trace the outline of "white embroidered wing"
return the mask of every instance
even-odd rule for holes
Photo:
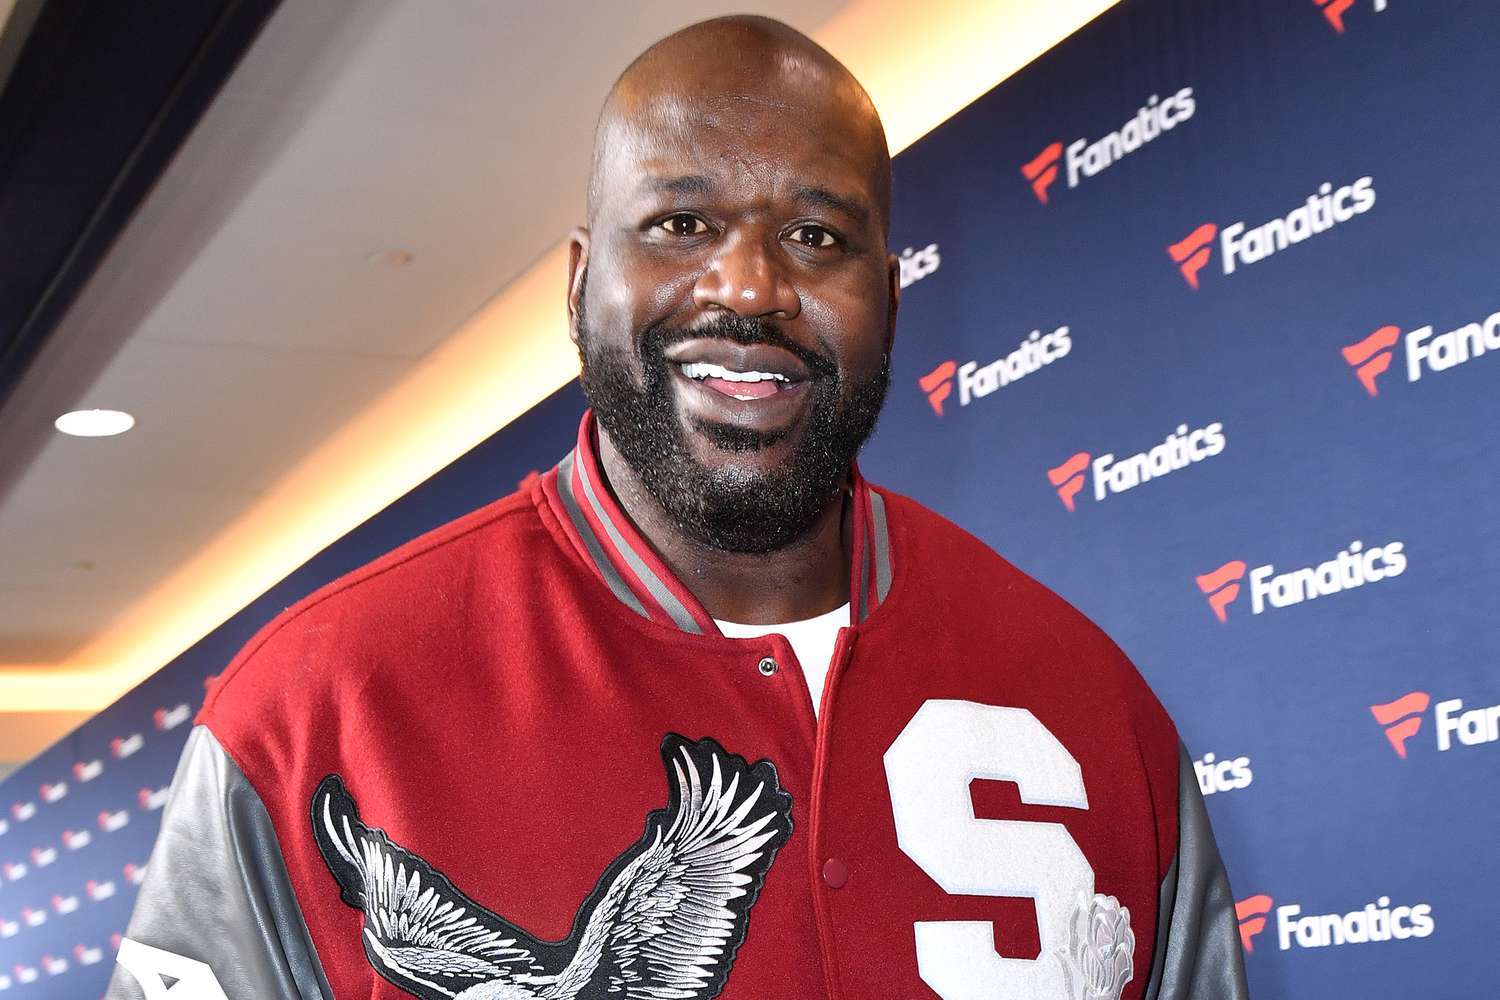
[[[332,774],[321,782],[312,802],[315,841],[342,889],[343,902],[365,913],[363,933],[365,951],[371,964],[389,981],[424,1000],[450,998],[475,985],[490,981],[534,982],[545,973],[535,954],[537,943],[514,926],[469,899],[423,859],[392,842],[383,831],[370,828],[361,821],[354,801],[338,777]]]
[[[780,788],[774,768],[764,760],[753,766],[707,739],[694,744],[674,735],[662,744],[671,793],[669,808],[649,815],[643,840],[601,879],[602,894],[597,894],[576,952],[567,968],[542,995],[559,1000],[576,995],[586,982],[601,984],[608,996],[630,1000],[709,999],[722,990],[735,954],[746,933],[750,911],[776,852],[791,833],[791,798]]]

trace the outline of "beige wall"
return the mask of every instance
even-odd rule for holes
[[[0,779],[37,754],[39,748],[51,745],[95,714],[89,711],[10,712],[0,710]]]

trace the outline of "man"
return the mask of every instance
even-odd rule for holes
[[[851,74],[811,41],[779,23],[741,16],[698,24],[656,44],[624,72],[598,124],[586,228],[573,234],[568,304],[590,404],[575,450],[534,485],[417,540],[289,609],[243,651],[210,694],[182,763],[111,995],[139,996],[135,983],[213,974],[229,997],[607,998],[1237,998],[1245,995],[1232,902],[1189,763],[1163,710],[1121,653],[1078,613],[934,513],[864,482],[853,462],[885,395],[899,289],[897,259],[886,250],[890,162],[876,110]]]

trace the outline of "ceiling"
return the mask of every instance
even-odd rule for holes
[[[564,383],[575,365],[562,330],[562,239],[581,214],[593,115],[614,77],[646,44],[686,23],[747,5],[651,0],[608,5],[574,0],[346,0],[282,4],[61,320],[0,412],[0,719],[14,735],[0,742],[0,761],[23,759],[130,688],[318,550]],[[1109,5],[1113,0],[894,3],[889,0],[764,0],[747,6],[811,33],[847,62],[871,89],[898,150]],[[116,439],[59,436],[50,422],[66,409],[123,408],[137,417],[136,429]]]

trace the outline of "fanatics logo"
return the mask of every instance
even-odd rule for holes
[[[101,948],[97,947],[90,948],[80,943],[74,947],[74,955],[80,965],[85,966],[96,964],[103,960],[103,952]]]
[[[68,791],[68,785],[64,782],[58,782],[54,784],[47,784],[45,783],[40,786],[40,793],[43,800],[48,804],[55,803],[65,797]]]
[[[88,762],[76,762],[73,768],[73,772],[78,781],[88,782],[99,776],[104,768],[101,760],[96,759]]]
[[[1319,598],[1337,594],[1399,576],[1407,569],[1408,562],[1402,541],[1393,541],[1366,548],[1361,541],[1356,540],[1334,557],[1318,564],[1278,573],[1274,565],[1268,564],[1256,567],[1249,573],[1253,615],[1259,615],[1270,609],[1281,609]]]
[[[169,786],[164,786],[158,789],[143,788],[138,791],[138,799],[143,810],[148,811],[159,810],[165,805],[169,790]]]
[[[1079,452],[1057,467],[1048,470],[1047,474],[1050,482],[1056,488],[1060,499],[1069,512],[1075,511],[1075,496],[1084,486],[1084,472],[1088,466],[1091,456],[1086,452]]]
[[[113,897],[117,890],[116,883],[112,881],[99,882],[94,880],[89,880],[84,887],[89,898],[96,902]]]
[[[132,885],[138,886],[142,884],[146,874],[147,868],[146,864],[127,863],[123,869],[123,873],[127,881]]]
[[[137,733],[128,737],[112,739],[110,746],[112,754],[118,759],[125,759],[139,751],[144,744],[144,738],[141,734]]]
[[[98,824],[101,830],[108,832],[115,832],[129,824],[129,814],[127,810],[122,809],[114,812],[102,811],[98,814]]]
[[[1413,691],[1389,703],[1370,706],[1370,711],[1377,722],[1383,727],[1386,736],[1398,756],[1403,759],[1407,757],[1406,741],[1418,733],[1422,723],[1422,715],[1429,707],[1430,697],[1426,692]]]
[[[1249,228],[1242,220],[1218,228],[1212,221],[1201,224],[1179,242],[1169,245],[1167,252],[1190,286],[1196,290],[1199,286],[1199,273],[1210,259],[1214,239],[1217,234],[1221,269],[1224,275],[1234,274],[1237,268],[1258,263],[1290,247],[1322,234],[1370,210],[1377,201],[1372,176],[1365,176],[1336,189],[1329,181],[1321,184],[1317,191],[1284,215]]]
[[[943,403],[951,395],[953,379],[957,370],[956,362],[949,360],[939,364],[932,372],[918,379],[919,387],[927,396],[929,402],[937,416],[943,416]]]
[[[1212,221],[1198,226],[1182,240],[1168,246],[1167,251],[1172,260],[1177,264],[1184,278],[1195,291],[1199,288],[1198,272],[1209,262],[1212,251],[1212,244],[1217,232],[1217,227]]]
[[[1058,177],[1058,165],[1063,149],[1062,143],[1058,141],[1050,144],[1035,158],[1022,166],[1021,171],[1023,175],[1029,182],[1038,200],[1044,205],[1048,203],[1048,188]]]
[[[1227,622],[1227,606],[1236,599],[1240,591],[1239,581],[1243,579],[1248,565],[1243,560],[1231,560],[1220,567],[1206,574],[1196,577],[1197,586],[1206,595],[1209,605],[1221,623]]]
[[[1400,336],[1400,329],[1392,324],[1381,327],[1359,342],[1341,349],[1342,355],[1370,396],[1378,396],[1376,378],[1389,369],[1393,357],[1392,349]]]
[[[938,417],[944,416],[944,403],[950,398],[956,377],[960,406],[967,406],[976,399],[985,397],[1067,356],[1072,348],[1070,328],[1064,325],[1047,334],[1035,329],[1009,353],[985,365],[972,360],[959,365],[953,360],[944,361],[926,375],[918,378],[918,383]]]
[[[1345,33],[1345,26],[1343,22],[1343,16],[1353,4],[1355,0],[1312,0],[1316,5],[1322,8],[1322,12],[1325,18],[1339,34]]]
[[[1185,87],[1163,99],[1154,94],[1120,127],[1093,141],[1085,137],[1077,139],[1066,146],[1067,188],[1076,188],[1083,178],[1092,178],[1163,134],[1192,118],[1196,110],[1192,87]],[[1036,157],[1021,166],[1022,175],[1029,183],[1038,200],[1044,205],[1049,203],[1049,189],[1058,177],[1060,161],[1064,159],[1064,144],[1057,140],[1044,147]]]
[[[53,908],[58,914],[63,915],[74,912],[79,908],[80,902],[78,895],[65,896],[55,895],[52,898],[52,904]]]
[[[79,850],[92,842],[92,835],[86,830],[64,830],[62,837],[62,843],[69,850]]]
[[[1355,0],[1312,0],[1313,4],[1320,9],[1324,17],[1337,33],[1341,34],[1345,33],[1344,15],[1353,7]],[[1388,0],[1373,0],[1373,10],[1378,13],[1386,10]]]
[[[1254,953],[1253,937],[1264,929],[1268,916],[1273,905],[1273,899],[1269,895],[1259,894],[1236,902],[1236,916],[1239,922],[1239,933],[1243,948],[1248,953]]]
[[[1222,453],[1227,444],[1222,422],[1213,422],[1202,428],[1190,428],[1188,424],[1181,424],[1159,444],[1145,451],[1121,457],[1110,451],[1093,459],[1088,452],[1079,452],[1059,466],[1048,471],[1048,477],[1068,511],[1075,510],[1075,496],[1082,487],[1084,469],[1092,464],[1093,500],[1102,501]]]
[[[157,731],[169,731],[187,721],[192,716],[192,709],[188,704],[182,703],[171,709],[159,708],[153,714],[153,721]]]
[[[1402,541],[1394,541],[1366,548],[1361,541],[1356,540],[1334,557],[1318,564],[1278,573],[1274,564],[1264,564],[1251,569],[1248,574],[1252,602],[1251,613],[1258,616],[1269,610],[1278,610],[1400,576],[1409,566]],[[1227,606],[1237,598],[1247,567],[1245,561],[1233,560],[1195,579],[1221,623],[1227,621]]]
[[[12,805],[11,811],[14,818],[19,822],[26,822],[36,814],[37,808],[35,802],[17,802]]]
[[[1303,914],[1299,903],[1286,904],[1276,907],[1278,946],[1283,952],[1292,948],[1321,948],[1429,937],[1435,929],[1431,903],[1393,906],[1390,896],[1383,896],[1359,909],[1344,913]]]

